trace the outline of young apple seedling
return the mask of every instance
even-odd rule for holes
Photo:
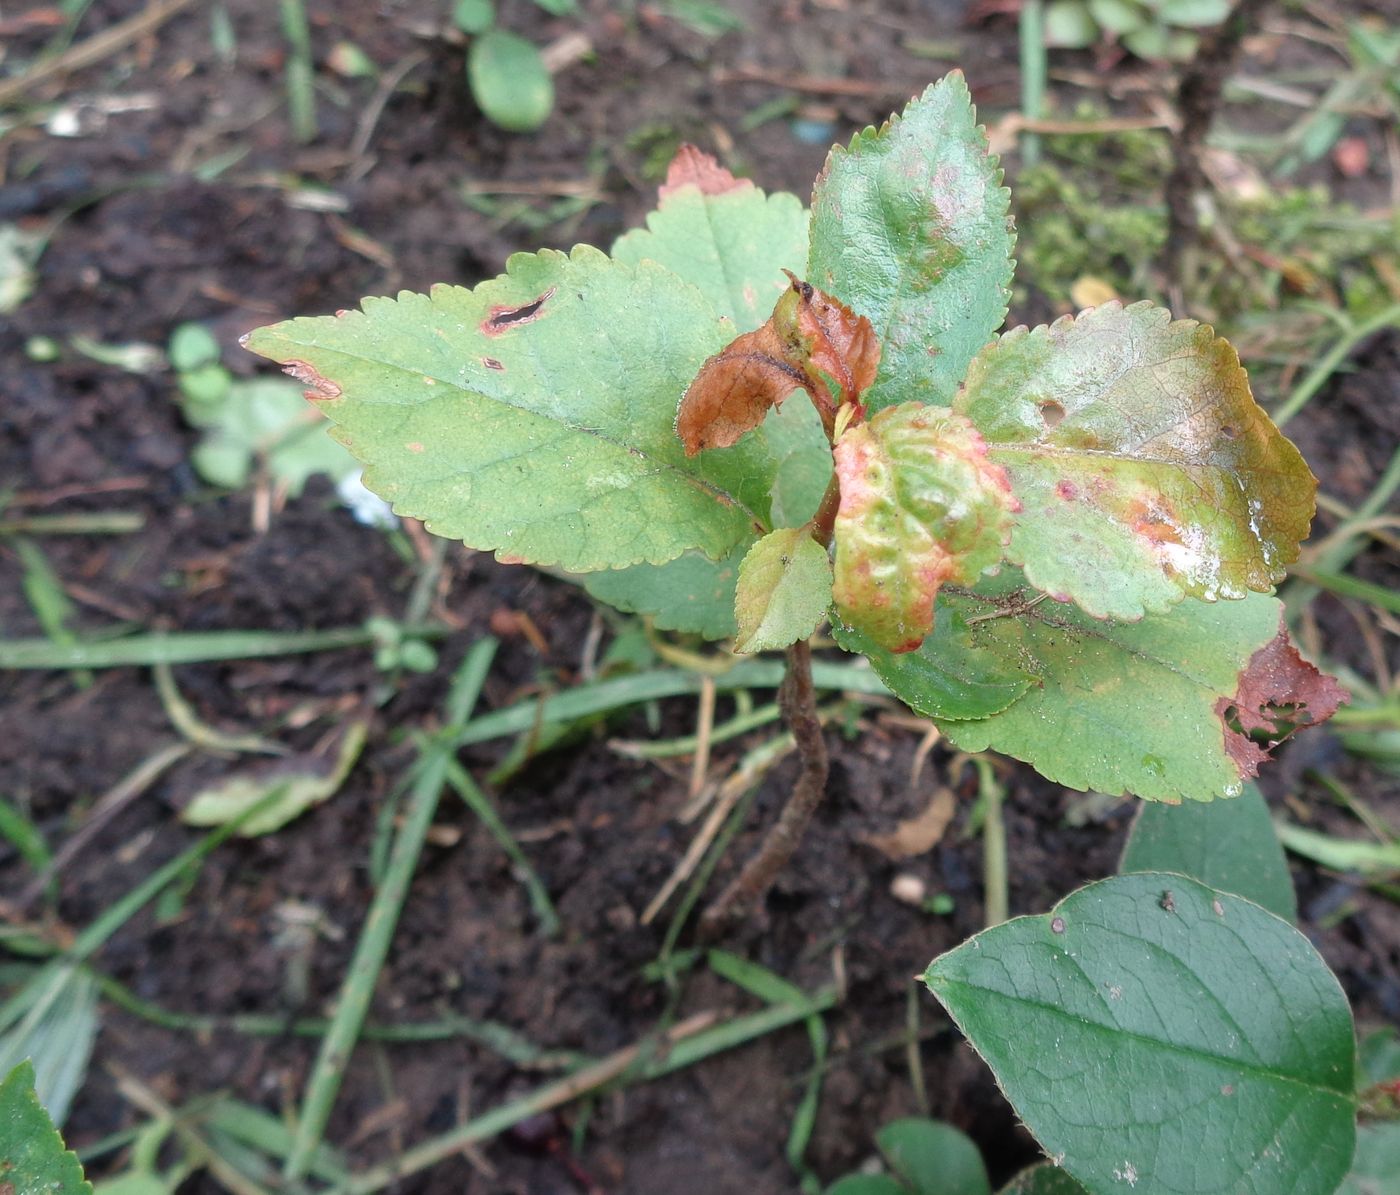
[[[826,780],[826,756],[813,698],[808,638],[825,619],[842,648],[867,655],[885,684],[965,751],[997,749],[1027,761],[1056,783],[1170,802],[1235,796],[1274,744],[1300,725],[1328,718],[1344,694],[1293,650],[1271,592],[1309,529],[1316,484],[1298,452],[1256,404],[1235,351],[1209,329],[1147,303],[1105,305],[1042,327],[997,333],[1007,311],[1014,239],[1008,196],[959,74],[951,74],[886,123],[833,150],[816,182],[809,214],[792,195],[768,195],[690,147],[679,153],[645,228],[626,233],[607,254],[590,247],[512,256],[504,275],[476,286],[373,299],[333,317],[293,320],[253,332],[245,342],[301,380],[366,470],[366,484],[433,531],[510,559],[574,573],[593,595],[672,629],[734,640],[738,651],[786,650],[790,672],[781,697],[805,763],[793,796],[766,844],[712,914],[756,897],[792,850]]]

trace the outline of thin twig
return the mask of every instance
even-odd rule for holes
[[[787,649],[787,671],[778,698],[796,742],[803,769],[777,822],[771,827],[759,850],[702,916],[699,929],[702,937],[712,937],[723,931],[733,917],[762,897],[793,854],[825,790],[829,768],[829,759],[815,698],[810,644],[802,640]]]

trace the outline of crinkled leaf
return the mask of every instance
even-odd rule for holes
[[[82,1168],[75,1154],[67,1151],[61,1138],[34,1091],[34,1072],[31,1064],[24,1062],[13,1069],[0,1085],[0,1190],[7,1195],[92,1195],[92,1186],[84,1179]]]
[[[883,350],[877,381],[866,399],[873,410],[907,400],[949,405],[973,355],[990,339],[1004,320],[1009,296],[1014,238],[1009,215],[1009,192],[1001,186],[1001,172],[976,119],[962,73],[952,72],[881,127],[860,132],[847,148],[834,148],[816,184],[813,197],[808,280],[870,319]]]
[[[692,548],[717,558],[727,554],[766,514],[771,465],[761,433],[733,449],[688,462],[672,425],[676,403],[704,360],[732,335],[700,293],[657,265],[621,266],[594,249],[579,247],[569,256],[552,252],[512,257],[505,275],[472,289],[442,286],[424,294],[364,300],[364,310],[332,318],[298,319],[253,332],[246,342],[249,349],[284,363],[338,426],[337,436],[367,465],[365,482],[404,515],[423,518],[433,532],[521,560],[581,571],[667,561]]]
[[[1047,1162],[1032,1167],[1018,1174],[1012,1182],[1002,1189],[999,1195],[1088,1195],[1084,1187],[1061,1168]]]
[[[1169,873],[1142,873],[1112,878],[1080,889],[1043,916],[1021,917],[988,930],[932,962],[925,980],[994,1072],[1001,1088],[1042,1147],[1092,1192],[1230,1192],[1234,1195],[1330,1195],[1348,1169],[1355,1139],[1354,1046],[1351,1012],[1339,984],[1307,939],[1288,924],[1246,900]]]
[[[633,264],[650,258],[701,289],[719,314],[732,320],[738,332],[752,331],[765,321],[776,299],[788,285],[783,270],[803,271],[807,254],[807,215],[798,197],[785,193],[766,194],[747,180],[737,179],[711,157],[692,146],[683,146],[670,166],[657,210],[647,217],[647,227],[623,234],[612,247],[615,260]]]
[[[1291,923],[1297,919],[1297,901],[1283,849],[1274,830],[1268,807],[1256,784],[1246,783],[1240,797],[1203,803],[1191,801],[1179,805],[1141,803],[1119,865],[1119,872],[1152,871],[1181,873],[1219,890],[1245,897]]]
[[[921,1117],[908,1117],[888,1123],[877,1132],[876,1141],[892,1171],[902,1179],[911,1195],[990,1195],[990,1184],[980,1152],[970,1138],[950,1124]]]
[[[770,318],[758,329],[743,334],[706,361],[680,401],[675,428],[691,457],[702,450],[730,446],[764,421],[769,409],[782,403],[797,388],[802,388],[831,419],[839,402],[856,402],[873,378],[881,350],[868,321],[814,287],[789,274],[791,286],[778,298]],[[839,395],[828,389],[827,376],[837,385]]]
[[[842,496],[835,524],[835,601],[843,621],[883,648],[898,653],[916,649],[933,625],[935,596],[944,582],[970,584],[1001,559],[1015,504],[1004,471],[989,461],[982,438],[967,420],[944,410],[911,403],[881,411],[868,422],[849,427],[833,450]]]
[[[932,632],[917,651],[897,655],[882,648],[865,635],[834,620],[831,628],[838,644],[846,650],[866,655],[878,676],[905,702],[922,714],[940,721],[985,718],[1003,711],[1030,689],[1035,677],[1012,655],[999,652],[995,643],[990,649],[977,641],[966,624],[968,612],[963,604],[941,602]]]
[[[1171,322],[1169,313],[1151,304],[1109,304],[1031,331],[1018,327],[987,347],[974,359],[954,408],[971,418],[987,439],[993,458],[1007,468],[1022,506],[1009,554],[1038,588],[1067,597],[1095,616],[1130,620],[1164,610],[1187,595],[1212,601],[1270,589],[1296,555],[1312,518],[1315,481],[1298,452],[1255,402],[1234,348],[1194,321]]]
[[[1243,776],[1226,749],[1226,727],[1215,706],[1221,697],[1234,693],[1253,654],[1279,633],[1279,603],[1259,594],[1238,602],[1188,602],[1135,623],[1101,623],[1072,606],[1045,600],[1026,608],[1039,595],[1024,586],[1020,573],[1007,567],[999,577],[982,582],[975,594],[946,594],[941,608],[962,612],[970,644],[1005,662],[1038,674],[1040,683],[1003,711],[986,719],[944,723],[944,733],[964,751],[994,749],[1028,762],[1049,779],[1072,788],[1134,794],[1152,800],[1204,800],[1240,794]],[[879,674],[904,699],[922,712],[916,678],[905,675],[900,657]]]
[[[195,826],[219,826],[239,817],[277,790],[281,794],[272,804],[240,826],[238,833],[246,838],[271,833],[337,793],[355,764],[366,737],[368,725],[363,719],[348,723],[332,751],[286,758],[276,763],[237,773],[211,785],[197,794],[182,814],[182,821]]]
[[[1322,673],[1301,657],[1289,639],[1286,624],[1280,619],[1279,634],[1256,652],[1241,675],[1237,689],[1217,702],[1217,710],[1227,725],[1226,748],[1244,776],[1257,776],[1259,765],[1268,758],[1270,749],[1302,726],[1326,721],[1349,696],[1335,679]]]
[[[744,558],[739,572],[735,610],[737,628],[736,651],[748,653],[781,649],[810,636],[824,618],[831,601],[832,571],[828,551],[814,540],[806,527],[777,529],[760,539]]]

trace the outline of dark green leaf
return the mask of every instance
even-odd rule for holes
[[[31,1065],[26,1062],[16,1067],[0,1085],[0,1190],[7,1195],[92,1195],[92,1187],[83,1177],[82,1168],[75,1155],[65,1150],[62,1140],[34,1092],[34,1073]]]
[[[554,102],[553,82],[536,46],[518,35],[498,28],[492,28],[473,39],[468,51],[467,72],[472,94],[483,113],[492,123],[509,132],[530,132],[540,127],[549,116]]]
[[[697,634],[712,640],[731,638],[736,632],[734,616],[736,583],[740,564],[753,542],[747,540],[718,562],[694,551],[661,565],[643,565],[579,575],[574,578],[595,598],[625,612],[652,615],[658,629]]]
[[[886,1175],[865,1175],[853,1174],[840,1179],[826,1190],[825,1195],[909,1195],[907,1188],[896,1180]]]
[[[1173,874],[1143,873],[1112,878],[1078,890],[1044,916],[1018,918],[983,932],[931,964],[925,980],[996,1074],[999,1085],[1044,1149],[1092,1192],[1229,1192],[1233,1195],[1330,1195],[1348,1169],[1355,1141],[1354,1044],[1350,1008],[1334,976],[1301,933],[1256,905]]]
[[[925,1118],[905,1118],[887,1124],[878,1131],[876,1140],[890,1167],[909,1187],[913,1195],[990,1195],[990,1185],[985,1166],[976,1145],[963,1133],[950,1124]]]
[[[1145,803],[1138,810],[1118,869],[1122,873],[1141,871],[1180,872],[1219,890],[1246,897],[1291,923],[1297,919],[1296,897],[1284,854],[1274,830],[1267,804],[1255,783],[1247,783],[1240,797],[1206,803],[1188,801],[1180,805]]]
[[[1088,1195],[1083,1186],[1061,1168],[1047,1162],[1032,1167],[1020,1173],[1012,1182],[1002,1189],[999,1195]]]
[[[1400,1124],[1394,1123],[1360,1125],[1357,1132],[1357,1148],[1350,1173],[1337,1191],[1337,1195],[1400,1195]]]
[[[495,0],[454,0],[452,15],[453,22],[457,28],[470,35],[483,34],[495,24]]]
[[[672,426],[676,404],[703,361],[729,339],[730,330],[700,293],[654,263],[630,268],[582,245],[571,256],[550,252],[512,257],[507,274],[470,290],[442,285],[425,294],[364,300],[364,310],[330,318],[294,320],[251,333],[247,347],[288,365],[336,424],[338,437],[367,464],[366,484],[394,504],[399,513],[424,518],[432,531],[516,558],[581,571],[667,561],[692,548],[719,559],[751,535],[754,522],[764,520],[772,468],[762,431],[733,448],[688,460]]]
[[[962,73],[953,71],[878,130],[866,129],[847,148],[834,148],[814,189],[807,280],[870,319],[884,349],[876,383],[866,398],[872,410],[905,401],[949,405],[971,359],[1003,323],[1008,302],[1014,240],[1009,214],[1009,192],[1001,186],[1001,171],[978,125]]]
[[[984,349],[972,364],[954,408],[968,416],[987,439],[993,459],[1007,468],[1022,508],[1008,554],[1037,588],[1071,599],[1094,616],[1128,620],[1165,610],[1186,595],[1213,601],[1269,591],[1296,555],[1312,519],[1315,482],[1301,456],[1255,402],[1237,355],[1230,344],[1194,321],[1171,322],[1169,313],[1146,302],[1125,308],[1112,303],[1031,331],[1018,327]]]

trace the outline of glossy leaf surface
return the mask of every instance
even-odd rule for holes
[[[1182,873],[1219,890],[1245,897],[1292,924],[1297,918],[1297,900],[1283,850],[1275,833],[1267,804],[1255,783],[1246,783],[1240,797],[1206,803],[1189,801],[1179,805],[1144,803],[1138,809],[1119,867],[1120,872],[1149,871]]]
[[[867,399],[872,410],[907,401],[949,405],[971,359],[1004,322],[1009,294],[1014,240],[1009,214],[1009,192],[1001,186],[1001,170],[989,153],[962,75],[956,71],[928,89],[879,129],[865,129],[845,148],[834,148],[814,187],[807,280],[870,319],[883,350],[878,377]]]
[[[988,460],[982,439],[967,421],[951,413],[910,403],[881,411],[868,422],[849,427],[833,450],[842,498],[835,523],[835,601],[843,621],[886,650],[898,653],[916,649],[933,626],[935,597],[943,583],[970,584],[1001,559],[1015,504],[1004,471]]]
[[[1355,1142],[1354,1043],[1350,1009],[1337,981],[1305,938],[1285,922],[1249,902],[1173,874],[1143,873],[1109,879],[1078,890],[1044,916],[1017,918],[980,934],[932,963],[925,980],[993,1070],[1002,1089],[1043,1148],[1094,1194],[1120,1191],[1231,1192],[1235,1195],[1330,1195],[1347,1171]]]
[[[758,541],[745,557],[739,571],[735,610],[737,629],[735,650],[746,653],[782,649],[799,640],[808,638],[825,617],[831,600],[832,572],[827,550],[813,539],[807,527],[776,529]]]
[[[1014,329],[989,346],[973,362],[954,408],[971,419],[987,439],[994,459],[1006,467],[1022,507],[1008,555],[1039,589],[1069,598],[1095,616],[1129,620],[1164,610],[1187,596],[1213,600],[1269,590],[1295,557],[1312,519],[1315,481],[1299,454],[1256,403],[1232,346],[1195,321],[1170,322],[1169,313],[1146,302],[1125,308],[1113,303],[1032,330]]]
[[[666,561],[694,548],[718,559],[750,535],[755,520],[765,517],[773,466],[761,434],[730,450],[688,461],[672,427],[676,403],[702,362],[730,337],[701,293],[655,264],[620,266],[597,251],[581,246],[570,256],[550,252],[512,257],[506,274],[470,290],[443,286],[425,295],[365,300],[364,310],[326,318],[293,320],[251,333],[246,347],[285,364],[337,426],[338,437],[367,465],[365,483],[404,515],[423,518],[431,531],[517,559],[580,571]]]

